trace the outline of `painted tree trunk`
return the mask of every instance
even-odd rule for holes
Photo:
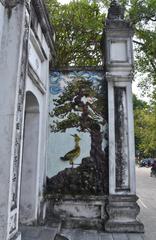
[[[101,195],[109,193],[108,192],[108,163],[107,152],[106,154],[103,148],[102,150],[102,144],[103,138],[102,133],[98,130],[92,130],[91,133],[91,149],[90,154],[91,158],[95,163],[96,174],[97,178],[96,180],[97,184],[96,185],[97,187],[96,192]]]

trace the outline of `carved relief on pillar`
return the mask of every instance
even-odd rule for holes
[[[119,5],[118,1],[114,0],[113,0],[110,5],[110,7],[108,13],[108,19],[114,19],[112,20],[117,19],[124,19],[124,8]]]
[[[22,3],[25,1],[23,0],[5,0],[4,3],[5,1],[5,6],[8,8],[12,8],[16,6],[17,4]]]
[[[126,91],[126,87],[116,87],[114,88],[115,108],[115,151],[116,171],[116,191],[130,190],[129,189],[129,168],[128,163],[129,159],[128,146],[128,125],[127,118],[128,120],[127,111],[127,106]]]
[[[4,0],[0,0],[0,3],[4,5]]]
[[[139,208],[136,202],[137,201],[135,179],[135,160],[134,137],[133,111],[132,100],[132,90],[133,66],[133,49],[132,44],[133,30],[130,23],[124,19],[123,9],[120,5],[118,1],[112,0],[111,3],[106,21],[104,36],[105,42],[104,42],[106,50],[104,54],[105,64],[105,73],[108,84],[108,112],[109,118],[108,122],[109,126],[109,195],[110,193],[108,204],[106,208],[108,215],[108,220],[105,226],[106,231],[111,232],[143,232],[143,225],[136,219],[139,212]]]
[[[24,111],[24,107],[25,87],[25,82],[27,70],[28,60],[28,49],[29,31],[30,21],[28,17],[28,12],[26,8],[25,9],[25,19],[23,41],[23,49],[21,63],[20,77],[18,85],[18,95],[17,104],[16,115],[15,132],[14,149],[12,173],[11,186],[11,192],[10,207],[9,228],[8,233],[9,231],[9,236],[13,234],[17,231],[18,225],[18,218],[17,220],[18,212],[18,205],[19,185],[20,164],[21,158],[21,153],[22,141],[23,131]]]
[[[10,217],[9,228],[9,234],[11,235],[12,232],[16,231],[16,227],[17,227],[16,225],[17,221],[17,214],[18,213],[14,214]]]

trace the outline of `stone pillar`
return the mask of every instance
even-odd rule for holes
[[[19,203],[20,177],[20,173],[22,153],[22,144],[23,132],[24,118],[25,80],[27,71],[29,28],[29,1],[13,1],[3,1],[0,6],[2,15],[3,25],[1,25],[0,54],[0,77],[1,81],[0,94],[0,136],[1,134],[0,143],[0,163],[1,167],[0,174],[0,190],[1,194],[0,201],[0,239],[6,240],[7,239],[21,239],[20,233],[18,233]]]
[[[48,100],[49,60],[53,62],[55,54],[54,45],[54,33],[51,27],[44,2],[43,0],[0,0],[0,77],[1,81],[0,94],[0,166],[0,190],[1,194],[0,201],[0,240],[16,239],[20,240],[22,235],[18,232],[19,218],[19,211],[21,214],[23,205],[28,216],[25,222],[33,223],[39,221],[39,216],[44,219],[45,205],[43,196],[44,190],[46,167],[46,152],[47,130]],[[33,133],[38,133],[32,137],[31,127],[34,123],[36,128],[33,128]],[[31,157],[32,147],[34,152]],[[37,107],[37,117],[36,114],[36,105]],[[30,161],[36,159],[32,162],[31,166]],[[29,96],[28,100],[25,96]],[[31,138],[30,142],[27,138]]]
[[[132,42],[133,32],[129,22],[124,20],[124,12],[120,5],[116,1],[112,1],[106,22],[104,36],[104,48],[105,74],[108,84],[108,105],[109,127],[109,199],[107,207],[107,210],[109,218],[105,226],[106,231],[111,232],[143,232],[143,225],[136,219],[139,212],[139,207],[136,202],[137,201],[136,190],[135,167],[134,135],[133,116],[132,91],[133,67],[133,53]]]

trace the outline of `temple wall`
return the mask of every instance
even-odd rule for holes
[[[47,134],[48,100],[49,66],[50,58],[52,62],[55,54],[52,28],[50,25],[45,6],[42,1],[26,1],[0,1],[0,78],[1,82],[0,95],[0,124],[1,122],[0,132],[1,136],[0,141],[0,152],[1,156],[0,161],[1,168],[0,173],[0,190],[2,193],[0,200],[0,239],[5,240],[13,238],[20,240],[21,236],[18,231],[19,223],[31,224],[38,221],[43,218],[43,194],[46,178],[46,162],[47,158],[46,153]],[[34,110],[35,102],[38,107],[38,111]],[[28,190],[33,193],[25,195]]]

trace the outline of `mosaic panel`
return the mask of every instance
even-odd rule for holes
[[[108,165],[107,156],[107,86],[102,71],[74,71],[62,72],[56,71],[51,73],[50,79],[49,115],[49,140],[48,163],[48,189],[52,192],[59,192],[80,194],[86,192],[93,194],[99,194],[105,192],[107,188]]]

